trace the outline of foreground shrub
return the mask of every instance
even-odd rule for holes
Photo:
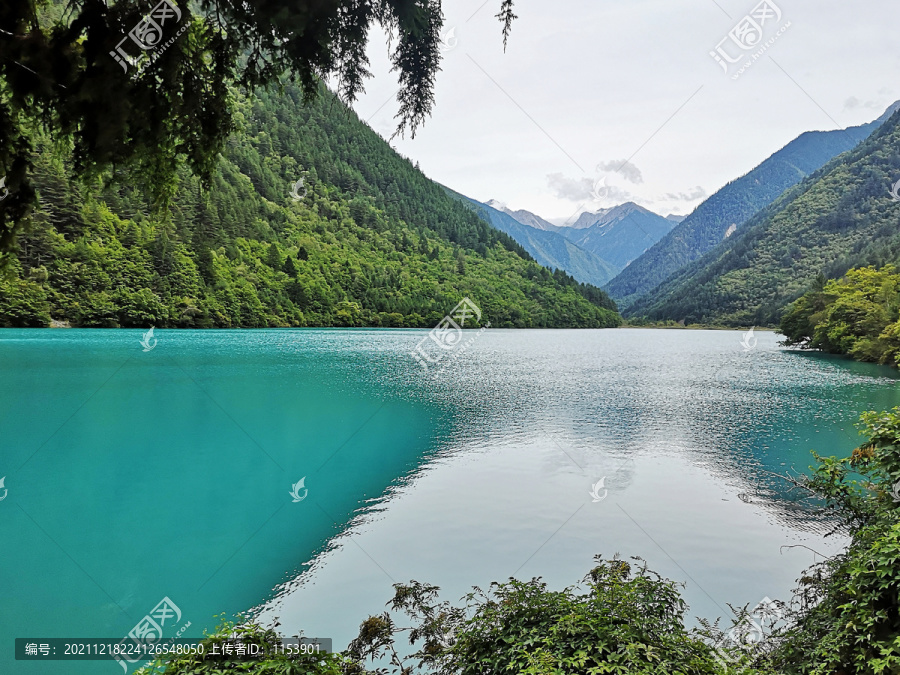
[[[890,412],[867,412],[862,415],[862,433],[870,439],[847,459],[819,458],[819,468],[806,485],[814,494],[824,497],[828,507],[840,516],[842,530],[852,538],[846,551],[810,569],[801,579],[789,619],[789,626],[781,636],[781,643],[769,661],[769,665],[785,675],[829,675],[840,673],[851,675],[895,675],[900,672],[900,500],[900,407]]]
[[[598,557],[596,567],[584,578],[584,586],[574,586],[561,591],[552,591],[539,579],[492,584],[487,592],[477,589],[466,597],[466,608],[436,602],[438,588],[413,582],[409,585],[397,584],[391,608],[412,618],[417,625],[407,628],[398,626],[390,612],[365,620],[347,655],[357,664],[389,658],[393,667],[404,672],[420,669],[459,675],[598,673],[648,675],[702,674],[719,672],[712,650],[696,633],[685,629],[683,619],[686,606],[675,583],[650,572],[644,564],[633,565],[619,559],[605,560]],[[405,659],[399,656],[394,637],[408,631],[409,643],[419,648]]]
[[[253,623],[244,623],[237,625],[231,622],[225,622],[211,635],[202,640],[204,654],[190,655],[157,660],[152,666],[140,670],[134,675],[216,675],[234,674],[251,675],[341,675],[344,658],[338,654],[275,654],[261,659],[237,658],[224,658],[210,655],[216,646],[222,652],[222,645],[230,641],[240,640],[244,645],[258,645],[262,648],[267,648],[276,643],[278,636],[273,630],[263,628]]]

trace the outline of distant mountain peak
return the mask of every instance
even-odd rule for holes
[[[662,219],[662,217],[643,207],[631,201],[608,208],[604,208],[594,212],[587,211],[583,212],[571,227],[577,229],[584,229],[598,226],[603,227],[617,223],[634,214],[640,214],[644,216],[654,216]]]
[[[619,272],[619,268],[609,263],[598,256],[578,246],[556,231],[542,230],[521,222],[506,208],[497,208],[501,203],[497,200],[480,203],[446,188],[448,193],[470,206],[480,217],[488,222],[494,227],[512,237],[540,264],[551,269],[563,269],[580,282],[592,284],[599,287],[607,282]]]
[[[535,214],[526,210],[519,210],[513,211],[504,203],[496,199],[492,199],[484,203],[494,209],[502,212],[510,216],[520,223],[540,230],[551,231],[555,231],[559,228],[546,220]]]
[[[482,204],[494,212],[485,214],[492,224],[514,238],[542,264],[554,268],[562,268],[579,280],[595,283],[602,278],[610,279],[672,229],[676,222],[656,214],[633,202],[628,202],[592,212],[583,212],[574,224],[568,222],[557,226],[526,210],[513,211],[499,200],[492,199]]]
[[[559,229],[560,233],[583,248],[596,254],[605,260],[622,269],[675,227],[676,223],[650,211],[632,201],[609,208],[601,209],[594,213],[586,212],[582,213],[574,224]]]

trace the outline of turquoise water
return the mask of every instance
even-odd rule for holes
[[[783,350],[772,333],[759,333],[759,346],[745,353],[738,333],[701,331],[501,331],[467,334],[472,344],[431,378],[409,354],[426,332],[405,330],[156,331],[156,348],[143,352],[140,331],[4,330],[0,332],[0,471],[9,494],[0,503],[0,673],[121,673],[112,662],[12,662],[14,637],[122,637],[165,596],[178,606],[182,616],[163,627],[164,636],[197,635],[214,625],[213,614],[257,609],[263,621],[279,616],[285,632],[331,637],[342,648],[365,615],[382,612],[393,582],[414,578],[440,585],[454,601],[471,585],[504,578],[541,576],[560,588],[581,579],[595,553],[643,556],[655,570],[685,583],[692,614],[723,615],[725,604],[785,596],[799,572],[817,558],[807,547],[826,555],[839,548],[776,474],[809,466],[811,448],[823,454],[843,454],[859,444],[853,424],[861,410],[900,405],[895,370]],[[590,487],[604,476],[607,495],[594,503]],[[305,484],[294,503],[291,487],[303,478]]]

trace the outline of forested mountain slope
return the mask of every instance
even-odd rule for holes
[[[18,259],[12,266],[13,278],[0,282],[0,326],[41,326],[54,319],[81,326],[433,326],[465,296],[472,298],[492,326],[606,327],[619,324],[614,305],[603,292],[538,265],[518,244],[480,219],[402,157],[328,92],[306,107],[297,89],[289,85],[283,94],[261,92],[252,100],[234,94],[240,131],[231,137],[208,192],[185,173],[167,216],[153,216],[144,190],[123,180],[108,185],[84,187],[73,177],[68,159],[55,157],[46,143],[37,156],[39,205],[28,233],[20,237]]]
[[[787,192],[730,237],[700,259],[686,267],[631,309],[632,314],[655,320],[669,319],[730,325],[772,325],[778,322],[786,306],[807,290],[820,274],[826,278],[837,278],[853,267],[872,264],[879,265],[900,259],[900,203],[890,192],[900,177],[900,113],[895,113],[862,144],[837,158]]]
[[[726,185],[706,200],[675,228],[642,255],[605,287],[627,315],[636,315],[647,306],[646,302],[631,310],[641,296],[649,293],[682,267],[706,253],[740,228],[761,209],[770,204],[786,190],[817,170],[839,154],[852,148],[872,133],[896,108],[895,104],[882,117],[868,124],[842,130],[806,132],[764,161],[744,176]]]

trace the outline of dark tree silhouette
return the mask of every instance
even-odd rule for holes
[[[201,0],[189,3],[185,0],[23,0],[0,3],[0,181],[0,257],[11,249],[17,228],[34,206],[35,194],[31,180],[35,145],[47,140],[72,149],[78,174],[87,181],[105,175],[110,169],[125,168],[148,187],[157,207],[166,205],[174,192],[179,164],[209,181],[218,155],[235,126],[232,110],[232,85],[247,89],[274,84],[286,77],[299,81],[307,101],[317,95],[321,79],[334,78],[338,95],[348,103],[357,97],[369,72],[365,51],[370,29],[378,24],[392,36],[391,59],[401,84],[398,133],[415,132],[432,109],[434,79],[440,64],[440,31],[443,21],[440,0]],[[511,0],[502,0],[499,14],[505,43],[514,17]]]

